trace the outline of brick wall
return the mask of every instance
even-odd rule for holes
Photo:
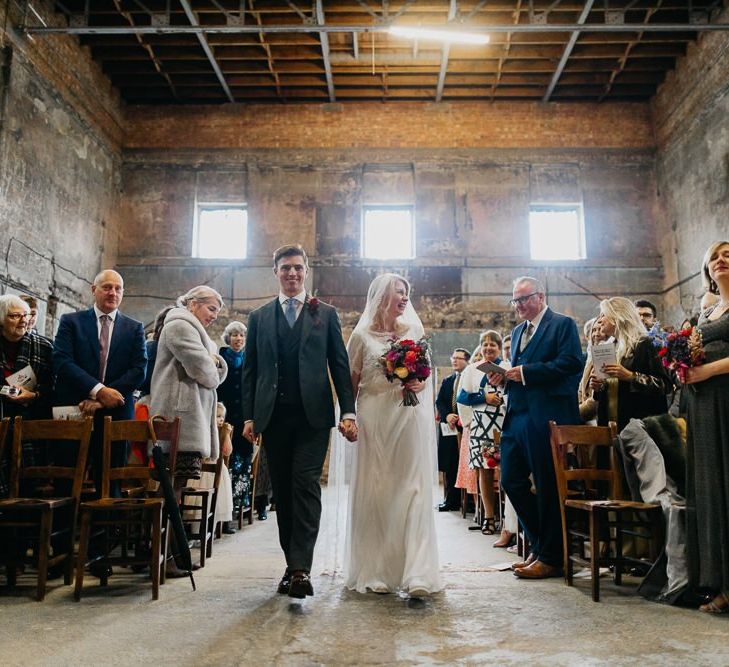
[[[352,105],[227,105],[220,107],[149,108],[131,107],[127,109],[127,126],[123,144],[128,148],[291,148],[296,149],[349,148],[591,148],[648,148],[654,145],[650,108],[647,104],[629,103],[584,104],[519,102],[462,102],[435,104],[407,103],[367,103]]]

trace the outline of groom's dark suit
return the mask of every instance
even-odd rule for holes
[[[289,571],[310,571],[321,513],[321,492],[319,481],[329,442],[330,429],[335,425],[334,403],[329,375],[334,385],[342,414],[355,413],[348,359],[337,314],[333,306],[320,302],[314,307],[306,301],[292,329],[286,321],[280,301],[276,299],[250,313],[243,376],[243,415],[245,420],[253,420],[256,432],[262,433],[270,469],[276,508],[280,543],[285,555]]]

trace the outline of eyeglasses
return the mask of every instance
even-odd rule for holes
[[[9,319],[14,321],[18,321],[22,319],[30,319],[31,315],[30,313],[9,313],[5,316]]]
[[[509,303],[512,307],[526,303],[530,298],[540,293],[539,292],[535,292],[530,294],[510,300]]]
[[[465,357],[461,356],[451,356],[451,360],[453,360],[466,361]]]

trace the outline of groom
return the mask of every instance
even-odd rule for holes
[[[356,440],[355,408],[347,353],[343,342],[339,318],[333,307],[307,295],[305,289],[308,261],[304,248],[298,244],[284,246],[274,251],[274,272],[280,284],[280,293],[274,300],[252,312],[249,317],[245,360],[242,378],[244,436],[252,442],[261,432],[270,470],[276,507],[280,543],[288,566],[277,591],[298,599],[313,594],[310,573],[314,547],[318,534],[321,511],[321,490],[319,482],[329,442],[330,430],[335,425],[334,404],[329,375],[333,382],[342,412],[339,428],[348,439]]]

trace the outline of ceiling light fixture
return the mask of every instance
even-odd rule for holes
[[[488,34],[477,33],[454,30],[429,29],[425,28],[399,26],[390,26],[388,30],[389,34],[402,37],[427,41],[431,40],[450,43],[471,44],[481,45],[489,43],[490,39]]]

